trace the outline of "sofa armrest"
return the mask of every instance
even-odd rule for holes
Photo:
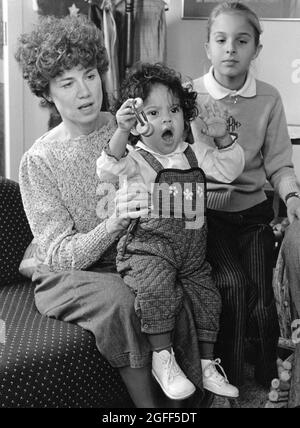
[[[24,210],[18,183],[0,176],[0,286],[9,285],[23,278],[19,271],[19,266],[26,249],[33,238]]]

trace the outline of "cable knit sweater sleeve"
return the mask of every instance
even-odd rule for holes
[[[57,271],[73,269],[85,269],[97,261],[112,244],[115,240],[106,230],[105,221],[100,223],[95,214],[96,202],[91,198],[94,205],[89,212],[85,212],[85,207],[78,211],[78,220],[76,214],[82,199],[81,194],[76,202],[72,196],[77,194],[76,183],[68,183],[75,188],[70,199],[75,208],[70,209],[67,205],[67,198],[62,198],[62,190],[59,186],[56,175],[46,157],[29,151],[22,157],[20,168],[20,185],[23,202],[26,214],[35,239],[38,243],[39,255],[52,271]],[[82,218],[82,231],[78,231],[76,222],[80,224]],[[66,184],[69,177],[66,169]],[[96,198],[93,188],[91,194]],[[97,180],[92,177],[91,182]],[[90,229],[88,223],[93,224]]]

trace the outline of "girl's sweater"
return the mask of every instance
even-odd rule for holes
[[[74,269],[84,269],[96,262],[111,247],[114,240],[106,230],[105,221],[100,220],[97,215],[97,205],[101,191],[99,180],[96,173],[96,162],[101,153],[103,148],[108,142],[115,130],[115,121],[111,119],[108,124],[87,136],[83,136],[73,139],[66,138],[66,131],[62,123],[41,137],[24,155],[21,161],[19,178],[22,197],[25,210],[33,234],[38,246],[39,261],[45,263],[54,271]]]
[[[245,151],[245,167],[243,173],[231,184],[213,180],[209,180],[208,187],[208,208],[227,211],[237,211],[244,210],[262,202],[266,197],[263,189],[268,179],[284,201],[286,195],[290,192],[299,191],[297,184],[292,162],[292,145],[288,134],[286,120],[283,105],[278,91],[269,84],[256,80],[249,74],[244,86],[240,91],[232,91],[223,87],[215,80],[211,69],[209,73],[194,81],[194,87],[198,94],[199,105],[210,104],[215,101],[222,109],[227,109],[229,113],[228,125],[233,138],[236,138]],[[192,127],[195,136],[198,132],[195,121]]]

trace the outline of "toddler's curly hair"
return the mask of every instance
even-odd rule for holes
[[[41,17],[32,32],[23,34],[19,37],[18,46],[15,57],[21,67],[24,79],[27,80],[31,91],[37,96],[43,98],[42,105],[47,106],[52,105],[43,97],[49,95],[49,84],[51,80],[66,71],[80,65],[85,68],[94,67],[98,69],[100,76],[108,69],[108,60],[101,31],[84,15],[78,16],[68,16],[64,18],[58,18],[53,16]]]
[[[161,63],[149,64],[151,63],[137,63],[132,69],[122,83],[120,89],[120,94],[119,98],[114,105],[112,109],[115,114],[122,104],[129,98],[135,98],[140,97],[144,101],[149,95],[153,85],[158,83],[166,86],[179,101],[180,106],[183,111],[185,125],[185,129],[189,131],[190,123],[191,121],[198,116],[197,99],[197,92],[193,91],[192,84],[190,83],[183,84],[181,74],[173,69]],[[130,135],[130,139],[132,143],[136,143],[134,136]]]

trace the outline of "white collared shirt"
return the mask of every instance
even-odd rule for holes
[[[251,72],[248,72],[247,78],[242,88],[238,90],[232,90],[221,85],[215,78],[213,72],[213,67],[211,67],[208,73],[204,75],[203,80],[204,78],[204,84],[210,96],[216,100],[220,100],[225,98],[229,96],[230,97],[235,97],[240,96],[246,98],[251,98],[256,96],[256,81],[254,77]],[[196,88],[198,78],[194,82]]]

